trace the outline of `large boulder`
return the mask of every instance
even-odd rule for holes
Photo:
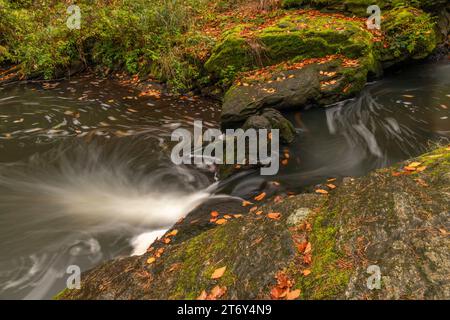
[[[57,298],[64,299],[192,299],[209,296],[226,299],[249,299],[286,298],[286,291],[291,292],[290,296],[302,299],[450,299],[450,214],[450,147],[444,147],[410,161],[374,172],[366,177],[344,180],[326,194],[302,194],[264,203],[256,203],[257,209],[249,209],[231,200],[233,207],[216,209],[222,214],[231,212],[243,214],[231,217],[220,225],[209,221],[211,217],[208,210],[201,216],[194,211],[195,221],[187,217],[187,228],[182,222],[174,227],[179,233],[170,232],[172,242],[156,241],[145,256],[125,258],[106,263],[82,275],[81,289],[62,292]],[[224,268],[224,274],[216,279],[211,278],[216,269]],[[201,231],[194,226],[198,224],[210,225]],[[378,275],[380,280],[378,289],[375,281]],[[193,228],[199,232],[188,233]]]

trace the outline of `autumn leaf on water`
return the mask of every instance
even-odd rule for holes
[[[280,219],[281,215],[280,213],[270,213],[266,216],[271,219],[278,220]]]
[[[226,270],[226,266],[219,268],[215,270],[211,276],[211,279],[217,279],[221,278],[224,274]]]
[[[264,199],[266,197],[266,193],[264,192],[263,192],[254,198],[256,201],[260,201]]]
[[[318,189],[314,191],[319,194],[325,194],[325,195],[329,193],[328,191],[322,189]]]

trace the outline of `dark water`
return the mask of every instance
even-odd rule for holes
[[[290,148],[289,164],[283,165],[277,177],[260,177],[257,172],[247,171],[217,184],[213,169],[184,166],[174,166],[170,160],[171,146],[170,133],[178,127],[193,129],[193,119],[203,120],[204,127],[218,127],[219,107],[212,102],[168,97],[155,98],[135,98],[138,93],[124,88],[110,81],[97,80],[87,77],[61,83],[54,88],[43,89],[40,84],[12,85],[0,88],[0,298],[49,298],[65,286],[67,266],[75,264],[86,270],[105,260],[139,251],[139,243],[143,246],[199,204],[222,193],[246,198],[266,188],[268,180],[278,180],[285,191],[294,191],[329,177],[356,176],[421,153],[433,143],[450,138],[450,63],[440,63],[415,67],[368,85],[360,97],[323,109],[314,109],[288,115],[299,130],[297,141]]]

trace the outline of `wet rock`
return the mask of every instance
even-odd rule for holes
[[[258,82],[248,86],[234,86],[225,94],[222,111],[222,124],[227,125],[244,121],[250,116],[256,114],[267,108],[271,108],[279,110],[299,110],[311,106],[325,106],[329,104],[352,96],[361,90],[366,82],[368,70],[367,65],[347,66],[342,66],[343,61],[339,59],[322,64],[312,64],[297,70],[290,70],[274,74],[270,82],[266,81]]]
[[[234,207],[236,213],[247,213],[220,225],[212,223],[209,228],[181,237],[189,228],[179,232],[169,244],[155,243],[152,250],[143,256],[120,259],[106,263],[82,275],[81,290],[67,290],[58,295],[58,299],[196,299],[204,289],[209,292],[216,285],[228,287],[223,299],[270,299],[270,291],[276,283],[275,275],[282,270],[294,283],[293,287],[301,290],[301,299],[450,299],[450,241],[448,234],[450,227],[450,185],[444,174],[450,171],[450,146],[415,159],[427,167],[422,172],[393,175],[393,171],[400,172],[406,163],[373,172],[366,177],[356,178],[351,185],[341,184],[328,195],[304,194],[288,197],[276,202],[269,200],[257,208],[264,213],[258,215],[244,207]],[[378,266],[381,276],[380,289],[370,289],[367,285],[370,275],[367,271],[370,265]],[[226,266],[226,272],[220,279],[212,280],[211,275],[215,269]],[[155,251],[163,248],[155,261],[148,262],[149,257],[155,257]],[[271,211],[281,213],[277,219],[270,218]],[[307,251],[302,243],[309,243]],[[426,187],[417,181],[426,182]]]

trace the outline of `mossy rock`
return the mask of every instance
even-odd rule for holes
[[[328,16],[316,16],[306,13],[285,16],[272,24],[260,30],[255,26],[248,25],[237,27],[225,33],[221,41],[215,48],[205,67],[210,72],[220,77],[225,77],[230,70],[237,72],[250,70],[294,59],[299,60],[310,58],[318,58],[334,54],[342,54],[352,58],[365,57],[371,53],[373,35],[365,29],[360,21],[353,21],[332,15]]]
[[[333,11],[346,12],[360,16],[368,16],[367,8],[372,5],[378,5],[381,10],[389,10],[393,8],[400,7],[409,6],[418,8],[433,12],[436,12],[448,4],[448,0],[381,0],[377,1],[369,0],[297,0],[283,0],[281,5],[285,8],[314,8],[329,11]]]
[[[420,10],[409,7],[407,8],[399,8],[391,10],[383,17],[382,28],[386,38],[386,46],[379,49],[380,60],[387,66],[408,60],[418,60],[426,57],[436,48],[437,42],[437,36],[435,30],[435,24],[430,15]]]
[[[325,106],[344,99],[352,97],[362,89],[366,83],[368,73],[376,68],[369,59],[354,60],[355,66],[346,66],[342,57],[327,62],[311,64],[296,70],[285,70],[274,73],[270,80],[257,81],[246,86],[240,85],[233,86],[225,95],[222,110],[221,120],[224,127],[232,126],[243,122],[250,116],[258,113],[265,108],[273,108],[279,110],[298,110],[312,106]]]

